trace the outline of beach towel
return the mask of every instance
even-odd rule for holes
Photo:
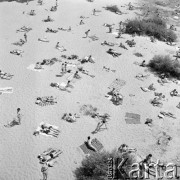
[[[141,124],[140,119],[140,115],[138,114],[130,113],[126,113],[125,118],[126,123],[129,124]]]
[[[11,87],[6,87],[4,88],[0,88],[0,94],[7,93],[13,93],[13,88]]]
[[[95,138],[95,139],[92,140],[92,144],[98,151],[99,153],[103,148],[103,146],[99,140]],[[83,154],[89,154],[91,155],[96,152],[92,151],[94,150],[89,149],[85,143],[84,143],[80,146],[81,150],[85,153]]]
[[[116,91],[119,91],[126,83],[126,81],[122,80],[118,78],[112,82],[108,88],[112,90],[114,87]]]

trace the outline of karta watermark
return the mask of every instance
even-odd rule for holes
[[[109,180],[119,180],[123,178],[124,179],[150,179],[150,177],[156,179],[164,179],[162,178],[171,179],[179,179],[179,177],[177,173],[178,172],[178,168],[180,168],[180,165],[177,165],[173,163],[163,164],[162,164],[158,159],[156,163],[154,162],[151,163],[147,165],[146,163],[133,163],[133,164],[129,166],[129,164],[127,167],[126,163],[128,160],[128,158],[123,159],[118,158],[114,159],[115,158],[109,158],[108,161],[107,165],[108,167],[108,171],[107,176]]]

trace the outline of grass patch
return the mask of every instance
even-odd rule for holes
[[[117,5],[109,5],[111,6],[106,6],[105,9],[112,12],[116,13],[121,12],[119,8],[118,9]]]
[[[126,33],[131,34],[145,35],[152,36],[156,38],[161,41],[168,41],[175,42],[177,38],[177,35],[171,30],[167,29],[167,26],[165,21],[158,17],[151,17],[153,18],[138,20],[140,19],[136,19],[128,21],[126,25]]]
[[[127,157],[128,159],[123,167],[123,168],[127,174],[131,170],[130,166],[135,162],[135,158],[133,155],[127,154],[122,156],[122,154],[121,154],[116,151],[112,151],[111,153],[108,152],[96,153],[90,156],[85,158],[81,163],[81,166],[77,168],[74,172],[74,174],[76,178],[76,180],[108,180],[107,176],[108,168],[108,158],[113,158],[117,160],[118,157],[120,162],[122,158],[126,158]],[[121,177],[122,178],[118,170],[115,171],[116,176],[118,172],[119,178]]]
[[[170,58],[170,56],[166,55],[168,56],[159,55],[155,55],[152,60],[151,59],[148,65],[148,66],[150,69],[150,70],[155,72],[159,74],[163,74],[162,73],[168,74],[172,77],[178,79],[180,79],[180,65],[179,61],[175,61]]]

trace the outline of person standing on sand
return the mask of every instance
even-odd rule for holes
[[[43,163],[43,167],[42,165],[41,171],[43,175],[43,179],[41,180],[47,180],[48,174],[48,164],[46,162],[44,165]]]
[[[93,9],[93,15],[97,15],[95,13],[97,12],[95,11],[97,10]]]
[[[61,68],[61,72],[64,73],[65,72],[64,69],[64,63],[62,63]]]
[[[24,38],[27,43],[27,35],[28,34],[24,33]]]
[[[17,120],[18,124],[22,124],[21,123],[22,114],[20,113],[21,109],[19,108],[17,108]]]
[[[109,33],[112,33],[112,29],[113,29],[112,25],[110,26],[109,27]]]
[[[90,28],[89,30],[85,32],[86,37],[84,38],[87,38],[90,31]]]

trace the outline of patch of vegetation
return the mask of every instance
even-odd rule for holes
[[[107,176],[108,168],[108,158],[113,158],[117,160],[118,157],[120,162],[122,158],[126,158],[127,157],[128,159],[123,167],[127,175],[130,170],[131,170],[131,166],[135,161],[135,157],[129,154],[123,155],[122,154],[117,152],[118,151],[112,151],[111,153],[107,152],[98,153],[94,153],[94,154],[88,157],[87,157],[81,162],[81,166],[77,168],[74,172],[74,174],[76,178],[76,180],[108,180]],[[119,174],[119,178],[121,177],[122,179],[122,176],[119,171],[118,168],[115,173],[117,175],[118,172]]]
[[[111,6],[106,6],[105,9],[112,12],[116,13],[121,12],[119,8],[118,9],[117,5],[109,5]]]
[[[171,76],[175,78],[180,79],[180,62],[178,61],[173,60],[169,57],[171,56],[165,55],[167,56],[159,55],[155,55],[152,60],[151,59],[148,65],[149,69],[159,74],[166,73],[164,74],[169,74]]]
[[[159,40],[164,41],[175,42],[177,38],[177,36],[172,30],[168,29],[165,21],[158,17],[151,17],[153,18],[138,20],[140,19],[136,19],[128,21],[126,25],[126,33],[131,34],[145,35],[152,36],[158,39]]]

